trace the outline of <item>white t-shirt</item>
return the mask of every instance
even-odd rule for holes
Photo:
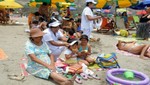
[[[59,40],[59,38],[63,37],[63,35],[60,31],[59,29],[58,31],[55,36],[54,34],[49,27],[48,29],[47,29],[46,29],[42,32],[46,33],[43,37],[43,41],[46,42],[49,47],[51,51],[57,51],[55,50],[59,48],[59,46],[57,46],[51,45],[49,41],[61,42]]]
[[[77,54],[73,54],[71,58],[70,59],[66,59],[66,62],[69,63],[77,63]],[[70,49],[66,49],[64,53],[64,54],[68,55],[72,54],[72,51]]]
[[[87,29],[91,29],[92,31],[93,27],[93,21],[88,20],[86,15],[90,15],[92,18],[94,16],[92,11],[91,8],[87,7],[85,7],[82,13],[81,22],[81,30]]]

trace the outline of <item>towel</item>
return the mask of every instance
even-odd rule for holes
[[[8,58],[8,57],[2,49],[0,47],[0,60],[4,60]]]

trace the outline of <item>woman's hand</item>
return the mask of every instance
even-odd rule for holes
[[[49,65],[46,67],[54,72],[56,71],[56,69],[54,65],[52,64],[50,65]]]

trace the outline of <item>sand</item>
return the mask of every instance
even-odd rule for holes
[[[37,78],[33,76],[27,76],[24,81],[20,81],[12,80],[8,79],[7,75],[10,74],[15,74],[19,75],[21,74],[21,70],[19,65],[21,62],[20,58],[21,59],[23,57],[24,53],[25,42],[26,42],[28,38],[28,34],[26,32],[25,34],[25,29],[29,28],[28,27],[27,24],[23,24],[25,25],[0,25],[0,48],[4,50],[8,57],[8,59],[6,60],[1,60],[0,63],[0,85],[55,85],[55,83],[50,80],[45,80]],[[135,70],[142,72],[148,76],[150,77],[150,59],[146,60],[143,60],[137,57],[130,56],[126,56],[119,53],[119,55],[117,52],[118,60],[118,61],[122,69],[123,68]],[[100,53],[107,53],[116,52],[115,43],[116,45],[117,41],[116,36],[100,34],[101,33],[92,32],[93,36],[97,38],[101,38],[101,41],[99,42],[93,42],[91,43],[92,47],[93,50]],[[99,71],[97,72],[101,78],[101,80],[97,80],[93,79],[91,80],[83,81],[83,85],[107,85],[106,81],[105,80],[106,75],[106,71]],[[23,23],[27,23],[27,18],[17,18],[18,21]],[[149,41],[143,41],[141,42],[148,43],[149,43]],[[99,54],[95,54],[92,56],[96,56]],[[76,82],[75,85],[78,85]]]

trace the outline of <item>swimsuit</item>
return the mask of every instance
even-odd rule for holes
[[[78,51],[81,52],[84,50],[87,50],[88,52],[88,47],[87,45],[85,49],[82,48],[82,46],[80,46]],[[82,57],[79,58],[78,56],[77,60],[83,60],[87,57],[86,56],[82,56]]]

